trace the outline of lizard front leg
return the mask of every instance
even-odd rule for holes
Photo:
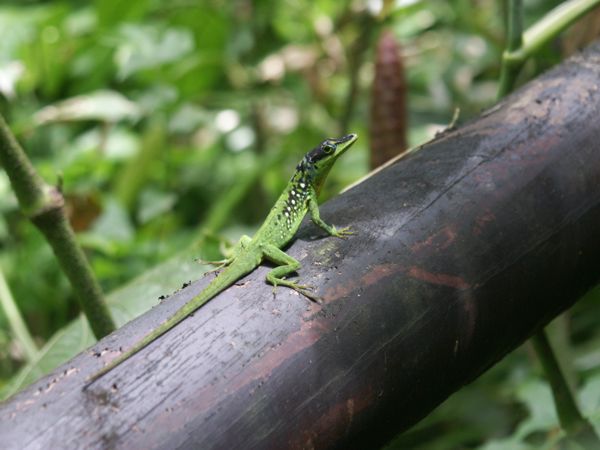
[[[295,290],[309,299],[321,304],[321,299],[310,292],[313,287],[298,284],[297,282],[287,280],[283,278],[297,271],[301,266],[300,262],[275,246],[270,244],[266,244],[261,246],[264,258],[278,265],[279,266],[268,272],[266,277],[267,281],[275,287],[279,285],[285,286]]]
[[[316,193],[312,192],[309,196],[308,203],[308,208],[313,222],[325,231],[330,235],[341,238],[354,234],[350,227],[345,227],[338,230],[335,226],[325,223],[320,217]]]
[[[238,243],[228,249],[223,260],[213,261],[206,261],[201,259],[197,259],[200,263],[213,265],[216,266],[215,268],[207,272],[207,273],[216,271],[231,264],[240,254],[248,245],[252,239],[246,235],[242,235],[239,240]]]

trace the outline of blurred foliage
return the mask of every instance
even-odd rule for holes
[[[346,127],[364,137],[334,168],[323,196],[328,197],[366,172],[368,159],[367,125],[374,66],[373,47],[384,26],[401,42],[408,86],[409,144],[414,145],[431,137],[451,120],[454,108],[460,106],[462,121],[494,103],[504,31],[502,2],[487,0],[428,1],[242,0],[188,0],[4,1],[0,5],[0,108],[40,173],[50,182],[62,183],[71,219],[120,325],[149,308],[159,295],[171,293],[184,282],[199,277],[206,268],[193,262],[194,256],[216,257],[221,239],[252,233],[286,184],[299,158],[323,137],[339,135]],[[45,241],[20,214],[4,172],[0,172],[0,266],[35,338],[43,348],[35,362],[23,366],[23,355],[0,311],[0,388],[5,396],[54,368],[94,342],[86,323],[77,316],[76,302]],[[561,436],[545,382],[529,353],[522,348],[450,399],[423,422],[391,443],[389,448],[456,448],[509,449],[550,448]],[[600,336],[595,327],[600,312],[592,296],[576,305],[570,324],[572,341],[563,352],[574,355],[573,377],[586,413],[598,424]],[[524,81],[563,59],[559,42],[528,63],[522,76]],[[527,20],[531,23],[560,2],[539,0],[526,3]]]

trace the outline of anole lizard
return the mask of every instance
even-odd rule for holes
[[[332,236],[343,237],[353,233],[347,228],[337,229],[323,221],[320,217],[317,200],[318,194],[333,164],[357,139],[357,134],[351,134],[338,139],[326,139],[303,157],[288,185],[278,199],[264,222],[253,237],[243,236],[233,249],[230,257],[220,263],[225,267],[209,284],[204,290],[114,360],[88,378],[86,387],[164,334],[218,294],[232,285],[238,280],[258,267],[264,259],[278,265],[266,275],[266,280],[274,286],[283,285],[295,290],[313,300],[319,300],[310,292],[310,288],[284,278],[299,269],[301,263],[281,250],[293,239],[306,213],[310,213],[313,222]]]

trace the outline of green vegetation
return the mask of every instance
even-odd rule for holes
[[[390,30],[401,45],[406,79],[410,146],[427,140],[452,120],[455,106],[461,108],[461,122],[494,103],[497,94],[505,42],[505,1],[434,1],[236,0],[176,0],[16,1],[0,3],[0,111],[44,181],[62,187],[70,222],[104,292],[118,326],[149,309],[157,298],[200,276],[207,268],[194,262],[194,258],[216,259],[223,239],[235,240],[243,233],[251,235],[286,184],[299,158],[316,142],[350,129],[365,137],[334,168],[323,197],[330,196],[368,171],[369,116],[376,42],[383,28]],[[8,396],[95,342],[87,322],[79,316],[79,305],[46,240],[22,214],[6,174],[0,170],[0,395]],[[563,438],[549,387],[532,353],[525,345],[448,401],[415,428],[397,439],[389,448],[480,448],[488,450],[550,448]],[[549,328],[549,334],[584,413],[594,425],[600,425],[600,388],[598,316],[600,291],[595,291]],[[502,93],[557,63],[585,42],[585,27],[577,24],[566,30],[555,15],[548,23],[561,34],[545,46],[539,43],[549,37],[538,29],[526,36],[527,57],[510,66]],[[523,29],[527,29],[560,2],[543,0],[525,4]]]

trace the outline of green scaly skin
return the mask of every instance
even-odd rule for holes
[[[230,257],[220,263],[225,267],[213,281],[200,293],[122,354],[89,378],[85,387],[116,367],[175,326],[218,294],[255,269],[265,260],[278,265],[268,273],[266,279],[274,286],[282,285],[290,288],[315,301],[320,300],[310,292],[310,288],[284,278],[302,267],[298,261],[281,250],[293,239],[306,213],[310,213],[313,222],[332,236],[343,237],[353,233],[348,228],[338,229],[326,223],[320,218],[317,200],[318,195],[333,164],[357,139],[357,134],[351,134],[338,139],[327,139],[304,156],[298,165],[290,182],[277,201],[263,224],[252,238],[244,235],[233,249]]]

